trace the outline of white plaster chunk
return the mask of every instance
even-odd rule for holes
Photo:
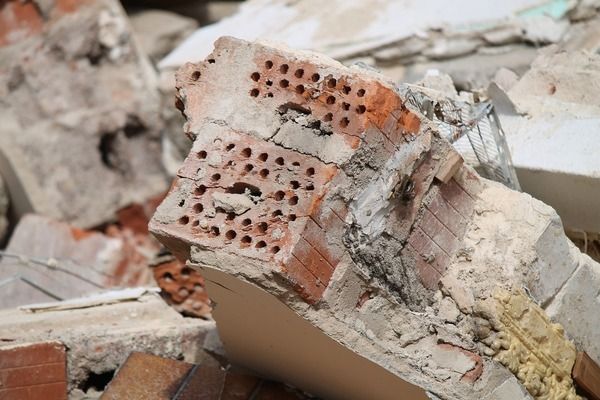
[[[431,350],[431,354],[432,360],[438,367],[450,370],[458,373],[463,374],[471,370],[475,367],[476,363],[475,361],[459,351],[451,348],[446,348],[438,346],[434,346]]]
[[[254,206],[253,202],[249,197],[244,194],[237,194],[221,193],[217,192],[212,194],[213,200],[213,205],[216,209],[219,207],[223,209],[227,212],[231,212],[237,214],[235,215],[240,215],[247,211]]]

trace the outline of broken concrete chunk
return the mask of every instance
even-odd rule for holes
[[[149,63],[134,44],[126,17],[119,3],[114,0],[95,0],[72,3],[57,1],[44,2],[44,13],[31,2],[8,1],[0,11],[3,28],[0,39],[0,118],[3,122],[0,128],[0,165],[11,194],[17,216],[32,212],[67,221],[81,228],[93,227],[114,219],[117,210],[131,203],[141,202],[166,190],[166,177],[160,163],[160,136],[162,125],[159,115],[159,99],[154,72]],[[21,21],[18,15],[27,15],[28,19]]]
[[[217,192],[212,194],[213,202],[213,206],[215,209],[222,208],[225,212],[232,213],[236,215],[241,215],[253,207],[255,204],[250,197],[250,192],[247,194],[239,194],[221,193]]]
[[[169,192],[150,224],[151,231],[180,258],[184,258],[206,278],[207,291],[218,306],[214,311],[228,355],[237,363],[294,384],[322,397],[357,399],[368,398],[397,399],[400,392],[408,399],[426,398],[426,392],[443,399],[487,399],[513,374],[536,399],[559,392],[574,400],[572,382],[565,376],[573,348],[561,331],[534,302],[548,303],[575,271],[567,266],[578,256],[576,250],[548,252],[547,246],[572,249],[558,227],[555,211],[527,195],[483,179],[451,155],[454,150],[433,125],[409,104],[394,86],[370,70],[347,68],[320,55],[222,37],[204,63],[186,64],[177,74],[179,105],[186,117],[185,134],[196,139]],[[559,367],[550,370],[563,383],[555,388],[534,386],[543,377],[521,373],[528,369],[511,353],[505,354],[498,333],[506,324],[500,303],[489,295],[499,288],[513,294],[517,288],[526,288],[532,297],[521,294],[518,310],[530,309],[535,325],[523,321],[526,347],[539,340],[538,330],[547,329]],[[314,145],[307,129],[325,134],[344,143],[342,159],[326,158]],[[254,203],[241,216],[228,211],[214,200],[249,191]],[[275,139],[284,128],[289,136],[298,133],[293,147]],[[303,373],[308,367],[320,378],[315,380]],[[238,334],[242,326],[247,327],[243,341]],[[342,375],[345,384],[330,385]],[[324,352],[331,356],[326,361],[317,355]],[[386,385],[370,385],[385,379]],[[553,350],[544,348],[542,358]]]

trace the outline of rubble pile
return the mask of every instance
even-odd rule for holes
[[[597,150],[600,3],[593,0],[512,0],[496,4],[462,0],[451,6],[438,1],[292,2],[279,0],[143,2],[132,0],[9,0],[0,3],[0,399],[300,399],[569,400],[600,399],[600,270],[599,165]]]

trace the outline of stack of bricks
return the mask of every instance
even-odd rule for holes
[[[547,303],[574,271],[560,266],[576,263],[578,254],[544,252],[549,248],[569,248],[558,218],[552,209],[528,197],[484,180],[464,165],[460,156],[417,111],[410,110],[394,86],[374,72],[345,67],[323,56],[223,37],[216,42],[214,52],[202,63],[184,65],[177,74],[177,106],[186,117],[185,132],[195,142],[168,194],[150,222],[150,230],[178,257],[203,274],[209,294],[217,307],[212,311],[231,360],[327,398],[389,398],[426,399],[425,390],[444,399],[551,398],[576,399],[573,381],[564,374],[567,368],[548,361],[553,349],[575,349],[558,325],[553,324],[541,308],[535,330],[516,311],[503,309],[500,297],[534,310],[536,302]],[[521,357],[509,344],[514,342],[519,349],[542,349],[532,357]],[[541,334],[518,337],[514,323]],[[553,346],[543,346],[544,337],[553,338]],[[521,287],[527,288],[530,297],[521,295]],[[507,295],[494,294],[500,287]]]

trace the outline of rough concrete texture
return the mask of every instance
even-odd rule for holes
[[[13,233],[0,263],[0,279],[2,290],[0,294],[0,309],[8,308],[36,302],[69,299],[111,287],[144,286],[152,283],[152,273],[148,267],[149,262],[159,250],[159,243],[146,236],[136,235],[128,229],[120,230],[115,227],[108,230],[108,234],[77,229],[70,225],[37,215],[26,215],[20,220]]]
[[[137,299],[119,302],[115,304],[78,307],[74,306],[60,311],[38,311],[34,313],[24,310],[13,309],[0,312],[0,335],[3,345],[15,346],[22,343],[56,341],[63,343],[67,349],[67,374],[69,381],[69,390],[71,395],[93,388],[95,377],[105,374],[112,374],[126,359],[132,351],[144,352],[174,359],[180,359],[194,363],[201,362],[206,355],[202,348],[205,336],[216,328],[214,322],[193,318],[185,318],[165,304],[159,296],[153,293],[147,293]]]
[[[0,10],[0,118],[3,122],[0,128],[0,166],[13,199],[14,211],[19,215],[31,211],[70,222],[84,228],[98,225],[111,220],[118,209],[133,202],[140,202],[167,189],[165,175],[160,162],[160,103],[154,71],[134,43],[128,23],[120,4],[114,0],[93,0],[81,2],[58,0],[54,1],[7,1]],[[114,191],[115,186],[124,190]]]
[[[152,232],[177,255],[202,272],[210,295],[217,305],[213,315],[220,326],[222,338],[232,360],[327,398],[399,398],[425,398],[416,385],[443,399],[476,399],[490,397],[512,374],[492,358],[481,341],[479,306],[499,287],[509,290],[525,287],[537,303],[548,304],[573,273],[578,252],[567,240],[555,211],[531,197],[484,180],[464,165],[447,177],[453,150],[418,113],[407,108],[394,86],[372,72],[346,67],[322,56],[221,37],[206,62],[185,65],[178,73],[178,106],[187,118],[185,133],[196,140],[170,191],[149,225]],[[330,385],[340,377],[323,359],[325,352],[344,367],[344,385]],[[390,385],[373,389],[368,382],[378,378],[389,380]],[[242,326],[251,326],[241,342],[238,333]],[[300,373],[308,367],[319,379]]]

